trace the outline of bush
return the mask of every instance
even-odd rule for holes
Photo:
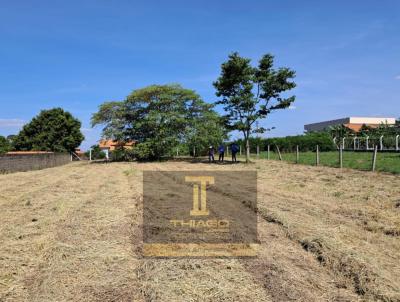
[[[147,160],[152,160],[156,159],[157,155],[154,150],[156,150],[151,142],[144,142],[136,145],[132,151],[134,158],[135,158],[140,161]]]
[[[106,156],[106,154],[100,149],[99,145],[93,145],[92,147],[91,145],[92,152],[91,156],[92,160],[100,159],[104,159]],[[86,151],[85,154],[85,155],[88,159],[90,156],[90,151]]]
[[[5,153],[11,150],[11,146],[9,142],[5,137],[1,136],[0,137],[0,155]]]

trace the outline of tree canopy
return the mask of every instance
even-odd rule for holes
[[[175,147],[183,143],[191,143],[202,147],[205,143],[202,139],[194,140],[195,136],[200,136],[210,144],[210,140],[222,140],[224,135],[223,128],[218,116],[212,109],[213,105],[207,104],[194,91],[175,85],[153,85],[133,91],[124,101],[106,102],[99,107],[99,111],[92,116],[92,126],[103,125],[103,136],[113,139],[122,140],[136,140],[138,143],[135,148],[138,158],[147,159],[159,159],[163,157],[172,155],[175,151]]]
[[[13,138],[13,144],[16,150],[26,151],[33,150],[60,152],[70,152],[75,150],[81,143],[84,139],[84,137],[80,130],[81,126],[81,122],[72,116],[69,112],[65,111],[61,108],[55,108],[48,110],[43,110],[27,124],[23,126],[23,128],[17,136]]]
[[[227,61],[222,64],[220,77],[213,83],[216,90],[216,95],[222,98],[215,103],[221,104],[226,112],[223,117],[228,129],[242,132],[246,145],[246,161],[249,161],[249,138],[251,134],[255,132],[261,133],[266,130],[261,127],[255,130],[253,128],[253,124],[258,120],[264,118],[273,111],[288,108],[295,100],[295,96],[284,97],[283,93],[296,87],[296,85],[292,80],[295,76],[295,72],[288,68],[283,68],[273,69],[274,57],[270,54],[263,55],[257,67],[252,67],[250,59],[241,57],[237,52],[230,54]]]

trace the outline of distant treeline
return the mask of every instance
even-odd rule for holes
[[[331,135],[327,132],[315,132],[302,135],[291,136],[271,138],[250,138],[250,148],[252,153],[257,153],[257,144],[261,151],[266,151],[268,147],[266,146],[270,145],[271,150],[275,150],[274,149],[277,145],[282,152],[293,152],[296,150],[296,146],[299,146],[299,151],[314,151],[318,144],[320,151],[329,151],[336,150],[336,146],[333,142]],[[235,141],[240,145],[244,146],[244,142],[240,140]]]

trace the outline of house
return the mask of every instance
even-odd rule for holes
[[[103,139],[99,141],[99,146],[102,151],[105,152],[107,160],[109,157],[109,152],[111,152],[117,149],[122,149],[120,148],[127,149],[132,149],[136,143],[136,141],[133,141],[133,140],[125,142],[116,140],[109,140]]]
[[[365,125],[371,127],[377,127],[383,124],[391,125],[395,125],[396,120],[395,118],[383,117],[348,117],[344,118],[326,121],[315,123],[305,125],[304,128],[307,131],[323,131],[331,127],[343,125],[348,128],[356,132],[358,132],[364,124]]]

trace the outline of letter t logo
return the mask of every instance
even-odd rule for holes
[[[199,184],[193,184],[193,208],[190,212],[191,217],[192,216],[202,216],[209,215],[209,212],[206,207],[206,189],[207,183],[212,184],[214,184],[214,177],[212,176],[186,176],[185,179],[186,182],[199,182],[200,184],[200,193],[199,190]],[[199,204],[199,200],[200,198],[200,202]]]

